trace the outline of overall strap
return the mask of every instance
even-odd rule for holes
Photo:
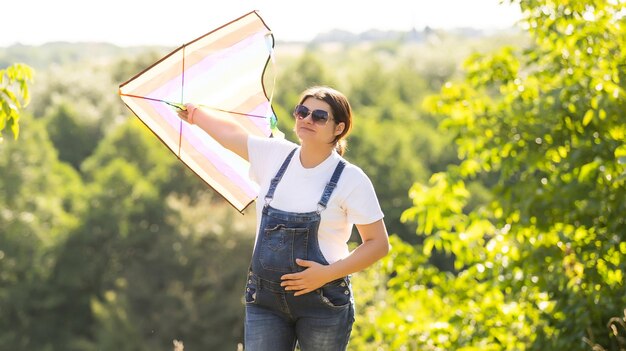
[[[282,178],[297,148],[294,148],[285,159],[280,168],[274,177],[271,181],[268,191],[265,197],[265,205],[267,206],[272,199],[273,199],[274,193],[278,184]]]
[[[343,170],[345,167],[345,161],[340,160],[336,167],[334,172],[330,180],[327,184],[325,188],[322,196],[318,204],[318,213],[325,209],[332,193],[336,187]]]

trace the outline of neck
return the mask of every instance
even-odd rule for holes
[[[313,168],[319,165],[331,155],[333,148],[331,147],[321,147],[317,146],[315,147],[307,146],[307,144],[302,144],[300,152],[300,162],[304,168]]]

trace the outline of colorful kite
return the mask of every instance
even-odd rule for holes
[[[181,120],[175,111],[189,102],[211,109],[216,113],[226,114],[239,123],[251,134],[268,137],[280,133],[276,128],[276,117],[265,89],[263,78],[273,52],[274,40],[272,33],[257,12],[253,11],[183,45],[128,81],[120,85],[119,94],[126,105],[181,161],[241,212],[258,196],[258,186],[248,178],[249,163],[223,147],[198,127]]]

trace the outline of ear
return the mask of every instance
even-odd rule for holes
[[[343,122],[339,122],[335,127],[335,133],[333,133],[337,136],[341,134],[344,131],[345,127],[345,123]]]

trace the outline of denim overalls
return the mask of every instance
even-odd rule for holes
[[[317,211],[305,213],[293,213],[272,208],[269,204],[273,198],[275,190],[286,170],[296,150],[295,148],[286,158],[271,182],[266,196],[245,293],[246,310],[245,329],[245,351],[293,351],[297,341],[302,351],[338,351],[346,349],[354,320],[354,310],[350,283],[348,277],[335,280],[312,292],[295,297],[293,291],[286,291],[280,285],[282,275],[305,270],[294,262],[297,258],[314,261],[326,265],[328,264],[320,249],[318,239],[318,230],[320,222],[320,212],[324,210],[345,166],[344,160],[339,162],[319,201]]]

